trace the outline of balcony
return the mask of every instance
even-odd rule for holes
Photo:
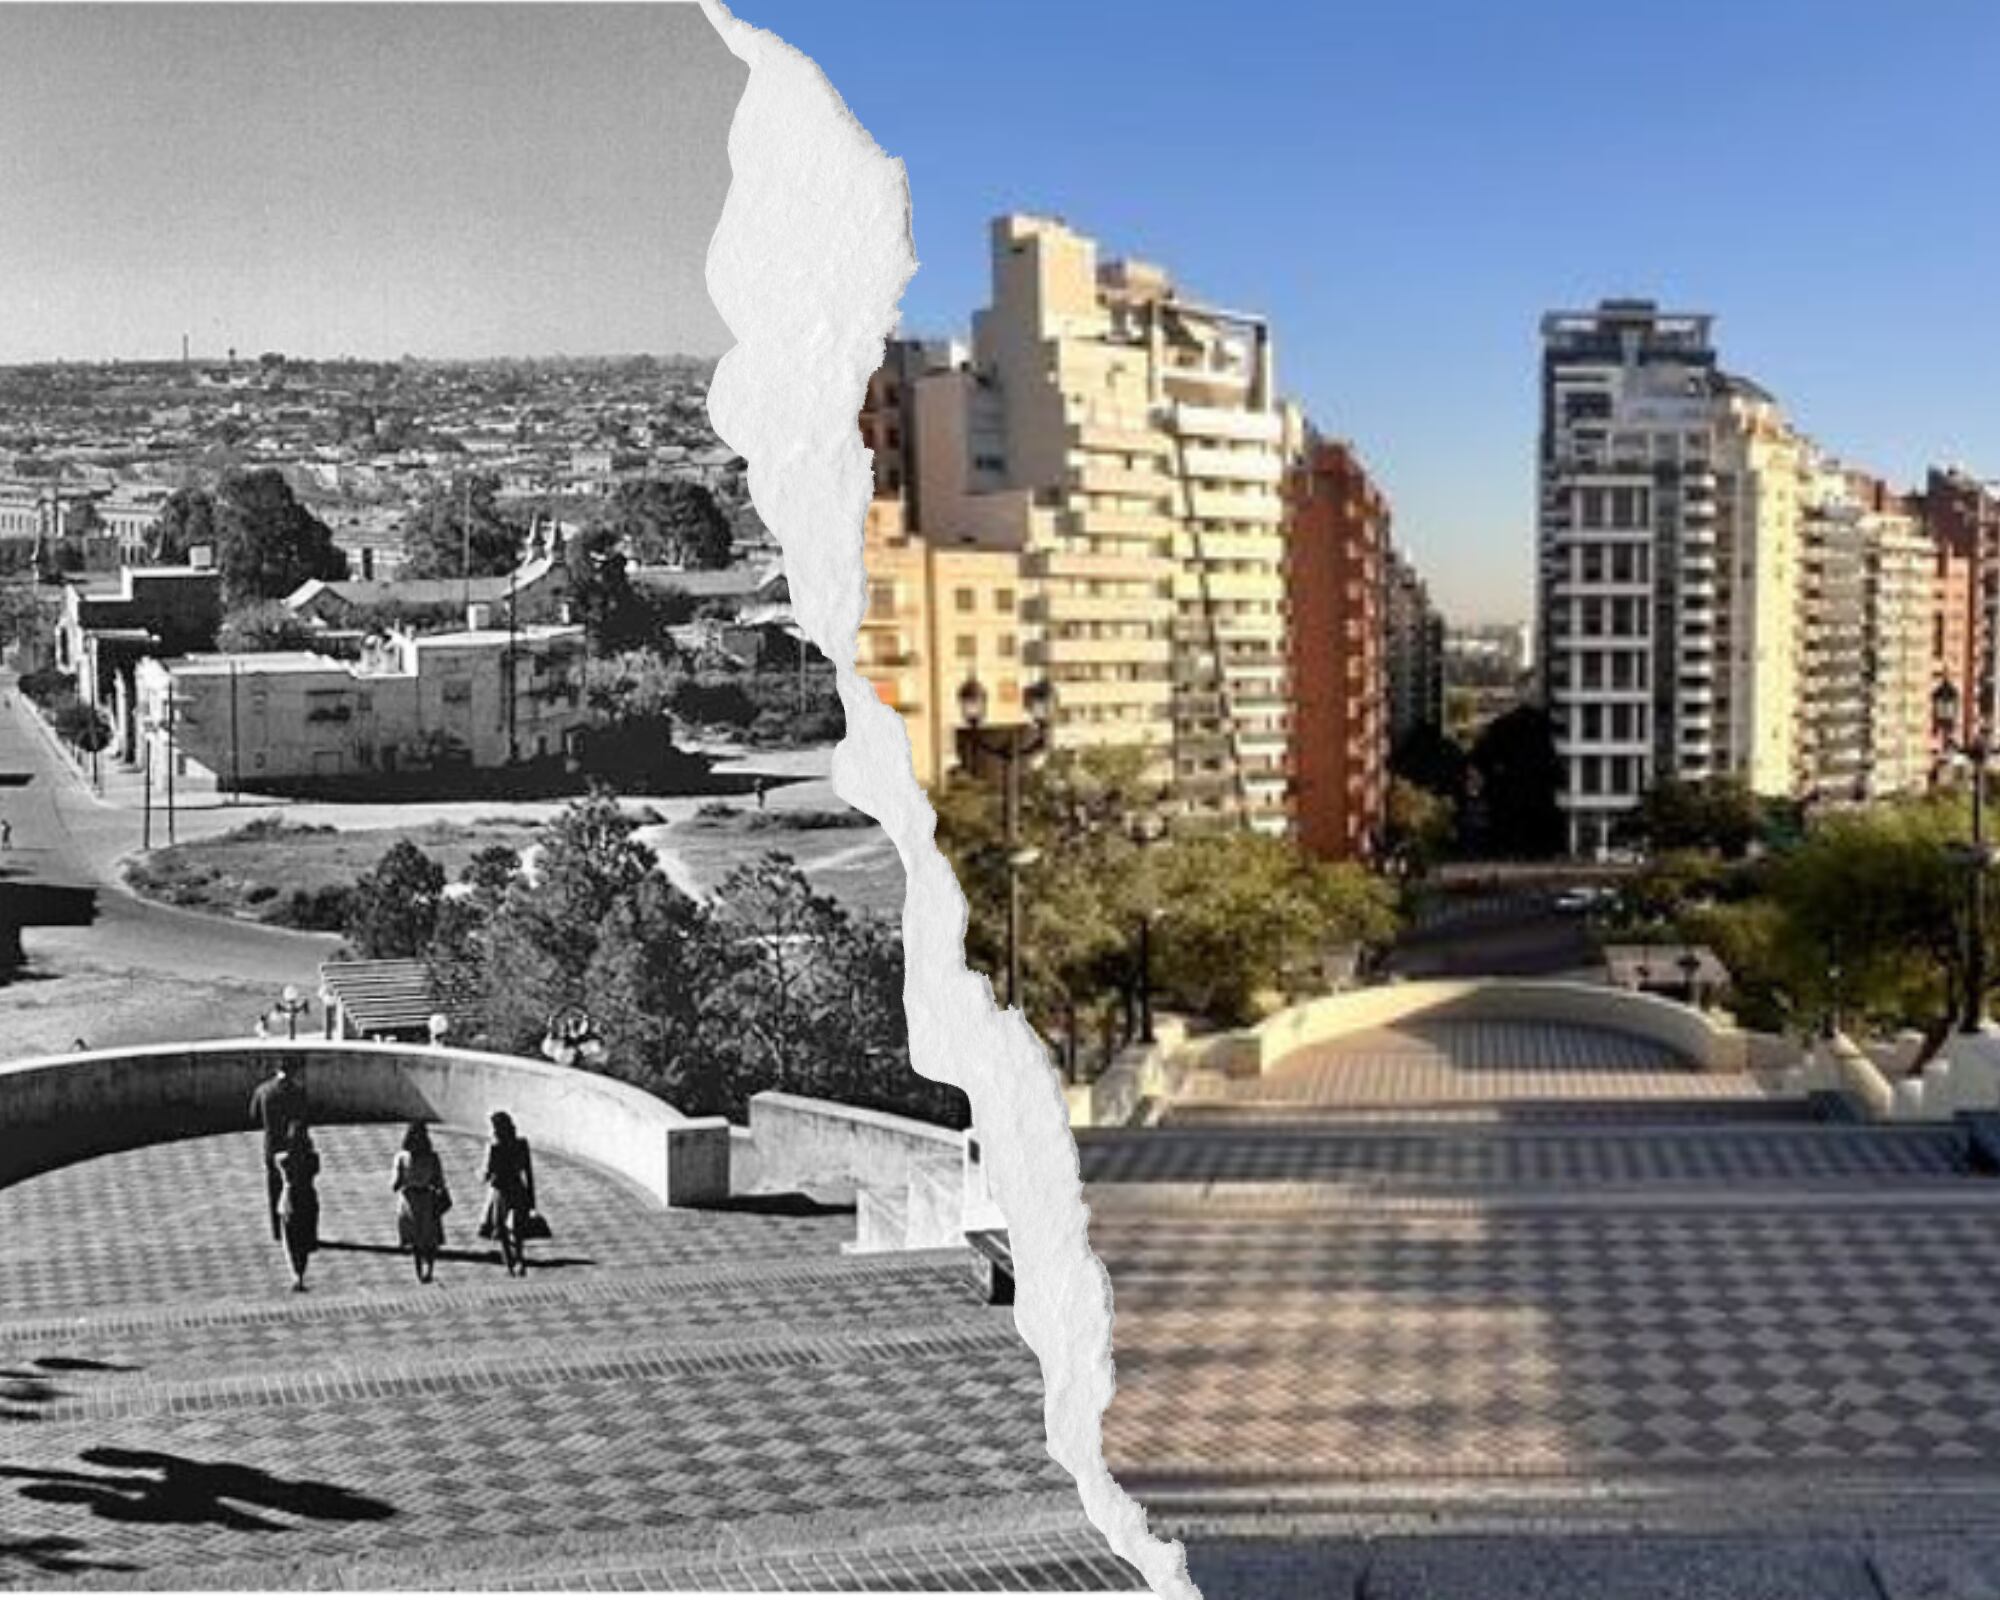
[[[1186,439],[1199,437],[1276,445],[1282,439],[1282,419],[1274,412],[1205,406],[1181,401],[1173,409],[1174,429]]]

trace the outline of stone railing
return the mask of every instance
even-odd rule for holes
[[[1226,1051],[1210,1041],[1204,1067],[1255,1076],[1303,1048],[1419,1016],[1461,1019],[1511,1019],[1571,1024],[1625,1034],[1663,1045],[1704,1071],[1722,1073],[1776,1065],[1797,1055],[1785,1042],[1753,1035],[1681,1003],[1610,986],[1570,981],[1511,979],[1405,981],[1323,997],[1285,1010],[1252,1029],[1229,1037],[1237,1043]]]
[[[996,1225],[977,1139],[964,1133],[892,1114],[768,1090],[751,1097],[747,1138],[737,1144],[739,1188],[748,1180],[765,1192],[812,1191],[823,1195],[854,1198],[857,1209],[856,1249],[867,1251],[930,1248],[962,1244],[968,1225]]]
[[[304,1040],[175,1044],[0,1063],[0,1186],[87,1158],[143,1145],[246,1129],[250,1095],[282,1060],[303,1076],[318,1124],[424,1120],[483,1134],[491,1111],[506,1109],[534,1145],[619,1173],[664,1205],[711,1204],[729,1195],[730,1126],[723,1118],[690,1119],[651,1095],[606,1076],[517,1057],[438,1047]]]

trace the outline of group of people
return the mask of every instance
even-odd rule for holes
[[[319,1246],[320,1207],[317,1184],[321,1163],[312,1135],[309,1099],[301,1076],[282,1065],[252,1094],[251,1118],[261,1127],[271,1234],[284,1248],[292,1271],[294,1292],[304,1292],[309,1259]],[[531,1152],[506,1111],[496,1111],[490,1117],[492,1135],[481,1174],[487,1196],[480,1235],[497,1241],[509,1276],[527,1275],[526,1241],[546,1233],[537,1210]],[[425,1123],[409,1123],[396,1157],[390,1186],[397,1199],[397,1227],[400,1246],[413,1257],[418,1282],[433,1283],[436,1260],[444,1244],[443,1219],[453,1206],[449,1184]]]

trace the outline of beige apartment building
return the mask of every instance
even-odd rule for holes
[[[970,544],[945,544],[913,534],[906,525],[906,504],[900,496],[879,495],[870,504],[865,525],[864,560],[868,578],[868,603],[860,626],[857,667],[879,697],[905,719],[917,781],[929,787],[956,765],[959,690],[970,679],[987,689],[990,719],[1006,724],[1022,717],[1021,561],[1016,552]]]
[[[1287,732],[1282,479],[1288,425],[1274,398],[1271,336],[1263,319],[1185,298],[1161,269],[1137,262],[1099,263],[1096,242],[1051,219],[1010,215],[993,224],[993,302],[976,315],[969,361],[919,374],[900,394],[916,455],[911,480],[926,544],[1009,553],[1019,560],[1017,656],[1022,676],[1045,678],[1053,693],[1052,739],[1059,748],[1136,744],[1154,752],[1157,773],[1187,810],[1238,817],[1274,833],[1286,828]],[[939,630],[953,654],[965,640],[946,617]]]
[[[1717,481],[1717,656],[1721,665],[1715,693],[1722,769],[1740,775],[1756,794],[1782,797],[1794,793],[1802,763],[1799,745],[1801,542],[1801,525],[1808,447],[1767,392],[1745,379],[1726,374],[1718,398],[1713,462]]]

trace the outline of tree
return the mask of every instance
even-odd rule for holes
[[[1541,859],[1562,853],[1566,843],[1566,828],[1557,800],[1563,775],[1547,714],[1537,707],[1523,705],[1498,716],[1482,731],[1471,752],[1470,765],[1478,780],[1477,809],[1483,819],[1483,848],[1490,854],[1505,858]]]
[[[1408,730],[1391,750],[1389,766],[1392,775],[1406,780],[1420,789],[1456,802],[1462,798],[1467,767],[1466,753],[1433,722],[1423,722]]]
[[[349,898],[345,936],[359,959],[367,960],[423,957],[430,949],[436,932],[446,877],[444,867],[408,840],[399,840],[384,854],[375,868],[358,879]]]
[[[518,567],[527,532],[521,523],[503,514],[497,506],[498,479],[482,474],[458,486],[437,484],[405,521],[403,529],[409,577],[452,578],[504,575]]]
[[[613,529],[601,525],[589,528],[566,543],[572,602],[594,652],[609,653],[653,643],[658,636],[652,613],[630,581],[627,562]]]
[[[1742,857],[1759,835],[1763,823],[1759,801],[1740,776],[1722,775],[1699,781],[1664,778],[1654,784],[1641,799],[1638,822],[1651,850],[1713,850],[1733,859]]]
[[[225,653],[248,653],[315,649],[322,641],[319,632],[304,618],[278,600],[260,600],[233,608],[225,614],[217,632],[216,648]]]
[[[263,599],[282,599],[311,579],[345,578],[348,562],[325,524],[297,500],[288,482],[275,469],[224,472],[213,493],[199,488],[182,489],[170,496],[152,530],[150,542],[155,561],[184,563],[194,548],[207,544],[221,575],[225,601],[234,607]]]
[[[1432,792],[1403,777],[1391,778],[1385,809],[1385,841],[1388,855],[1419,876],[1447,854],[1455,841],[1457,832],[1456,807],[1446,796]]]
[[[717,569],[729,565],[734,550],[729,521],[709,490],[697,481],[683,479],[647,479],[620,484],[598,520],[641,564]]]

